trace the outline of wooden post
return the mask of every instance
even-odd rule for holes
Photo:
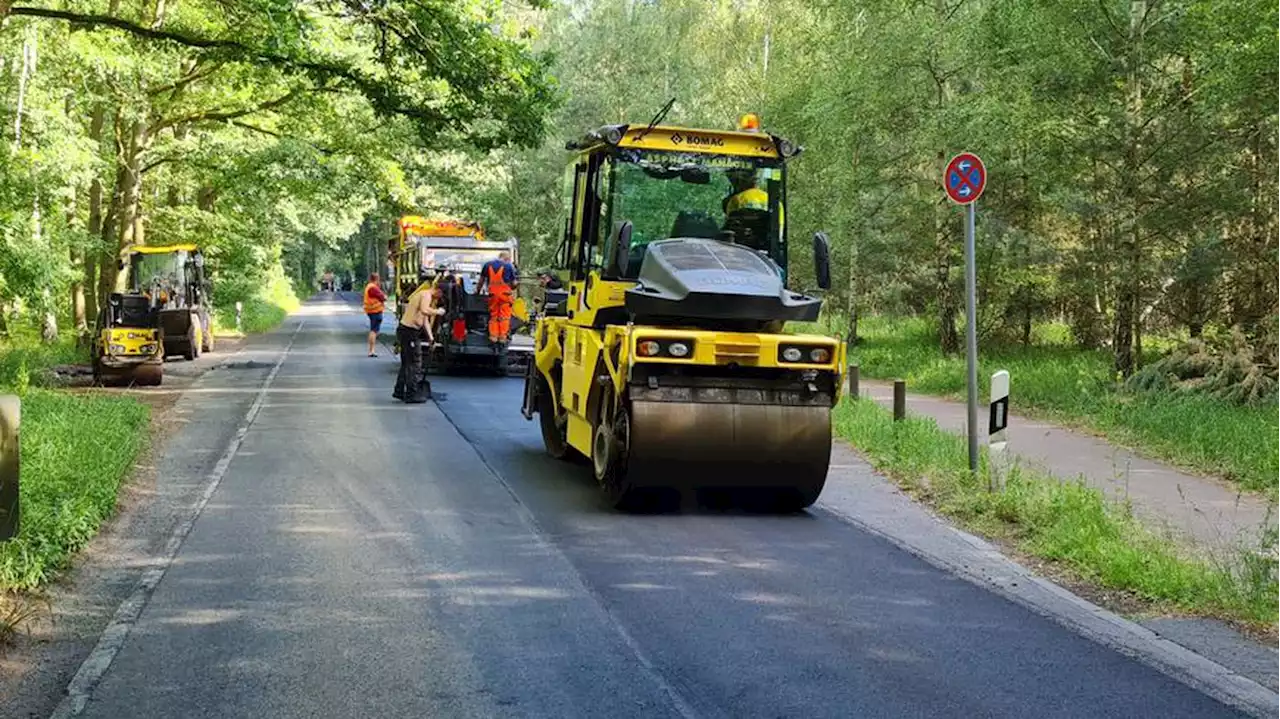
[[[848,368],[849,386],[849,396],[855,399],[859,398],[860,394],[860,388],[859,365],[856,363],[850,363]]]
[[[17,535],[20,526],[19,505],[19,476],[20,472],[19,433],[21,402],[16,395],[2,395],[0,399],[0,541],[11,539]]]
[[[905,380],[895,379],[893,389],[893,403],[894,421],[900,421],[905,419],[906,409],[906,384]]]

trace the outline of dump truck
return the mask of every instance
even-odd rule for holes
[[[100,384],[120,382],[139,385],[158,385],[162,383],[164,358],[178,354],[191,361],[214,348],[209,311],[209,284],[205,275],[203,256],[198,246],[190,243],[164,246],[132,245],[122,251],[118,265],[117,287],[100,312],[93,344],[93,367],[95,378]]]
[[[498,241],[488,239],[479,223],[450,220],[433,220],[415,216],[400,218],[398,236],[393,242],[392,254],[395,271],[396,315],[400,317],[410,295],[424,283],[440,291],[440,305],[446,312],[434,326],[435,344],[424,352],[424,372],[445,373],[456,369],[473,368],[503,374],[517,370],[522,372],[532,352],[532,339],[526,334],[518,334],[528,323],[527,302],[517,298],[513,306],[511,343],[497,347],[488,340],[488,296],[475,294],[482,266],[503,251],[509,251],[518,265],[518,243],[512,240]]]
[[[822,232],[813,236],[814,290],[793,289],[788,267],[788,230],[784,212],[788,163],[801,152],[792,142],[763,131],[749,114],[735,131],[651,125],[606,125],[565,146],[573,155],[565,185],[573,190],[556,264],[565,288],[547,292],[533,331],[536,352],[525,379],[522,413],[529,421],[537,415],[546,451],[555,458],[585,457],[610,505],[621,510],[650,505],[657,493],[669,501],[673,491],[709,488],[745,490],[777,511],[799,511],[816,501],[826,482],[832,443],[831,411],[841,394],[846,346],[835,337],[782,333],[787,321],[816,321],[822,301],[812,293],[830,287],[829,242]]]

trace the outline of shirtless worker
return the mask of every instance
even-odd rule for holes
[[[445,310],[435,306],[436,292],[430,285],[424,283],[409,298],[403,311],[396,333],[401,349],[401,365],[392,396],[408,404],[423,403],[429,399],[430,391],[429,385],[425,389],[420,385],[421,367],[422,339],[425,335],[429,342],[435,342],[430,319],[445,314]]]

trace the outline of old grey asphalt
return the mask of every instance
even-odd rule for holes
[[[520,417],[518,379],[437,379],[447,398],[438,405],[405,406],[389,398],[396,365],[385,350],[377,360],[365,357],[359,309],[327,300],[306,306],[304,324],[224,476],[83,712],[91,717],[825,717],[1209,717],[1237,715],[1208,697],[967,582],[961,581],[821,510],[790,518],[695,510],[666,516],[623,516],[603,510],[585,468],[542,456],[536,426]]]

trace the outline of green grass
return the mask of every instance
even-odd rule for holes
[[[215,336],[239,336],[268,332],[275,328],[291,313],[297,310],[301,305],[288,280],[281,276],[271,278],[261,290],[242,299],[241,325],[238,332],[236,325],[234,299],[215,307],[213,319]]]
[[[967,449],[962,438],[939,429],[931,419],[913,418],[894,423],[891,413],[873,402],[845,400],[835,411],[836,433],[853,443],[876,467],[961,524],[985,534],[1011,540],[1024,552],[1059,563],[1081,579],[1189,613],[1245,622],[1257,627],[1274,627],[1277,619],[1277,580],[1275,560],[1242,550],[1238,556],[1207,560],[1180,555],[1175,544],[1143,527],[1122,505],[1109,503],[1101,492],[1080,482],[1065,482],[1017,467],[1010,469],[1002,489],[988,491],[985,449],[978,478],[968,472]]]
[[[1084,351],[1070,345],[1067,330],[1058,324],[1036,327],[1032,346],[979,345],[979,381],[985,395],[992,372],[1002,369],[1010,371],[1012,411],[1084,427],[1153,457],[1200,472],[1237,481],[1243,488],[1275,493],[1280,472],[1280,415],[1275,404],[1264,406],[1239,406],[1196,395],[1163,396],[1119,391],[1111,367],[1111,355],[1101,351]],[[850,351],[850,361],[856,361],[864,378],[906,379],[908,391],[962,399],[965,389],[965,357],[943,357],[929,323],[922,319],[893,320],[873,316],[860,323],[861,344]],[[822,331],[821,326],[811,325],[799,329]]]
[[[77,347],[73,336],[43,345],[36,334],[17,327],[0,349],[0,393],[17,393],[22,399],[20,434],[21,449],[20,528],[17,538],[0,544],[0,591],[34,589],[49,581],[96,533],[103,520],[113,513],[119,484],[127,476],[140,449],[146,442],[150,409],[131,397],[86,395],[39,388],[40,371],[54,365],[88,361],[87,350]]]
[[[67,566],[70,557],[95,535],[103,521],[113,513],[120,481],[126,476],[145,441],[150,409],[132,398],[79,395],[32,388],[23,398],[21,424],[21,527],[17,538],[0,544],[0,590],[35,589],[50,580],[56,571]]]

